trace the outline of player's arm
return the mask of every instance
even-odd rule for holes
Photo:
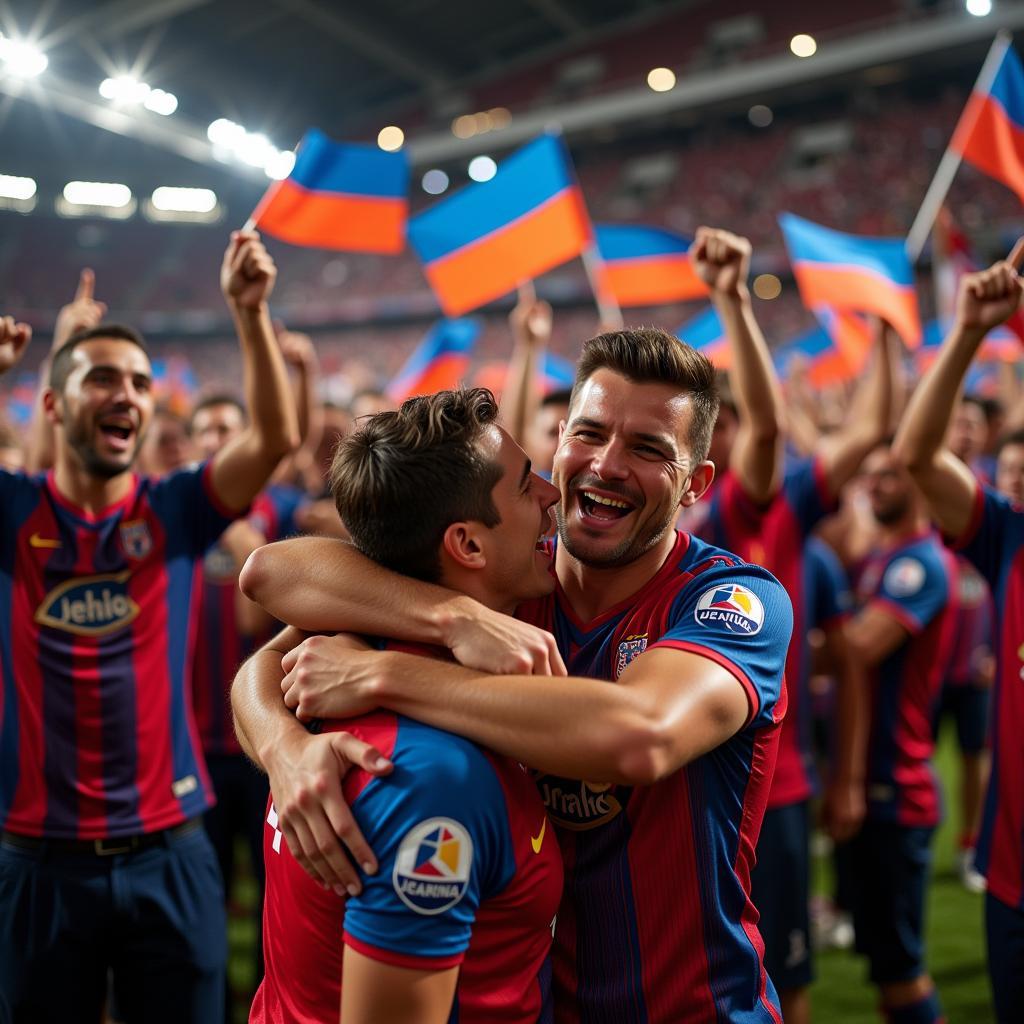
[[[20,360],[32,336],[32,329],[27,323],[17,322],[11,316],[0,316],[0,376],[10,371]]]
[[[523,445],[527,430],[537,415],[541,402],[540,367],[552,333],[552,310],[548,303],[537,300],[532,285],[520,289],[519,301],[509,317],[514,342],[500,404],[501,422],[518,444]]]
[[[854,477],[865,457],[889,435],[893,396],[895,387],[892,352],[900,343],[896,334],[886,322],[877,319],[875,329],[875,342],[868,372],[852,399],[843,427],[832,435],[822,440],[815,450],[815,456],[831,497],[835,499],[847,483]]]
[[[210,476],[213,492],[226,508],[239,511],[247,507],[269,478],[277,465],[298,444],[298,429],[294,401],[280,348],[274,336],[267,303],[276,278],[276,267],[255,232],[233,232],[221,267],[221,288],[233,316],[242,352],[244,391],[250,421],[245,430],[214,457]]]
[[[439,586],[413,580],[378,566],[348,543],[332,538],[300,537],[268,545],[253,552],[243,568],[240,581],[243,592],[278,619],[312,632],[348,631],[446,646],[460,662],[486,671],[564,674],[565,669],[553,638],[544,631],[484,607],[472,599]]]
[[[979,273],[965,275],[960,282],[954,324],[934,363],[915,389],[899,427],[893,446],[893,455],[906,466],[926,498],[933,519],[944,533],[952,537],[961,537],[972,520],[978,485],[971,471],[944,446],[951,416],[965,375],[987,332],[1007,319],[1018,307],[1022,290],[1018,269],[1024,253],[1024,239],[1019,239],[1008,258]]]
[[[281,829],[293,856],[312,877],[343,892],[358,892],[361,886],[357,872],[340,844],[339,836],[356,861],[370,873],[376,869],[376,858],[363,837],[342,794],[341,781],[351,766],[358,765],[374,776],[390,773],[392,764],[373,747],[343,731],[311,735],[281,701],[282,658],[309,635],[288,626],[241,665],[231,688],[231,700],[236,734],[245,753],[268,774]],[[351,637],[335,637],[336,646],[366,647]]]
[[[853,657],[863,666],[871,668],[879,664],[887,658],[910,638],[911,632],[904,623],[893,616],[887,607],[879,603],[870,603],[851,619],[846,628],[846,639]]]
[[[459,971],[458,966],[436,971],[395,966],[371,958],[346,945],[343,956],[343,978],[340,1020],[346,1024],[443,1024],[449,1020]]]
[[[712,301],[722,321],[732,356],[730,379],[739,417],[738,431],[730,456],[730,466],[746,495],[758,505],[767,504],[778,492],[782,478],[782,444],[784,413],[780,387],[766,342],[755,319],[747,283],[751,253],[750,241],[725,231],[702,227],[697,230],[689,256],[697,274],[709,287]]]

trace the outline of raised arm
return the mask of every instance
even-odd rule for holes
[[[10,316],[0,316],[0,377],[15,366],[22,356],[32,336],[32,329],[27,323],[17,322]]]
[[[899,427],[893,446],[893,455],[907,467],[928,503],[933,520],[949,536],[960,537],[969,525],[978,485],[971,471],[944,446],[952,412],[967,370],[987,332],[1007,319],[1018,307],[1022,291],[1018,270],[1024,251],[1024,239],[1019,239],[1009,257],[982,272],[966,275],[960,281],[954,324],[934,363],[915,389]]]
[[[298,443],[298,430],[295,406],[280,348],[275,338],[267,304],[276,276],[276,267],[255,232],[233,232],[221,269],[221,286],[234,320],[242,352],[244,391],[250,419],[246,429],[214,457],[211,473],[212,488],[222,504],[233,510],[245,509],[270,477],[277,465]]]
[[[854,396],[842,428],[822,441],[815,452],[831,495],[836,498],[842,489],[856,474],[865,457],[886,438],[889,432],[894,389],[892,349],[901,344],[895,331],[886,323],[878,319],[876,325],[875,343],[869,371]]]
[[[740,422],[728,464],[748,497],[757,504],[767,504],[781,487],[783,466],[782,449],[784,410],[780,387],[767,345],[754,316],[747,283],[751,253],[750,241],[725,231],[699,227],[691,247],[690,258],[696,272],[711,290],[711,299],[722,321],[731,351],[730,380]]]
[[[513,336],[513,345],[500,405],[501,422],[519,445],[525,445],[527,432],[538,412],[541,400],[540,369],[552,332],[552,309],[548,303],[536,300],[532,284],[521,289],[519,301],[508,317]]]

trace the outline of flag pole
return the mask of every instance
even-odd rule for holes
[[[595,242],[581,252],[582,262],[593,294],[601,323],[602,330],[621,330],[624,322],[621,310],[613,295],[609,294],[607,290],[601,287],[599,277],[600,258]]]
[[[952,140],[961,134],[968,134],[978,116],[978,108],[971,102],[976,94],[985,94],[989,92],[1012,38],[1008,31],[1000,30],[993,41],[967,103],[938,167],[908,234],[904,247],[911,264],[917,263],[939,211],[951,186],[962,159],[961,154],[952,148]]]

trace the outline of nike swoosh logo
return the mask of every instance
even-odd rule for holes
[[[59,539],[42,537],[37,533],[33,533],[29,539],[30,546],[37,548],[55,549],[61,547],[61,542]]]
[[[531,842],[533,851],[535,854],[539,854],[545,837],[546,831],[547,818],[545,817],[539,834],[535,837],[531,836]]]

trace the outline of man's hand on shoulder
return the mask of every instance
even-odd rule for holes
[[[0,317],[0,374],[6,373],[16,365],[21,358],[32,336],[32,329],[27,323],[17,322],[10,316]]]
[[[286,674],[281,684],[285,703],[302,722],[318,718],[348,718],[369,712],[377,706],[373,696],[374,685],[378,677],[377,666],[385,656],[382,652],[370,650],[363,644],[353,644],[353,638],[345,634],[334,636],[317,635],[309,637],[282,658],[282,667]]]
[[[256,232],[233,232],[223,260],[221,270],[221,289],[229,305],[240,310],[257,311],[268,301],[276,280],[277,269],[274,263]]]

